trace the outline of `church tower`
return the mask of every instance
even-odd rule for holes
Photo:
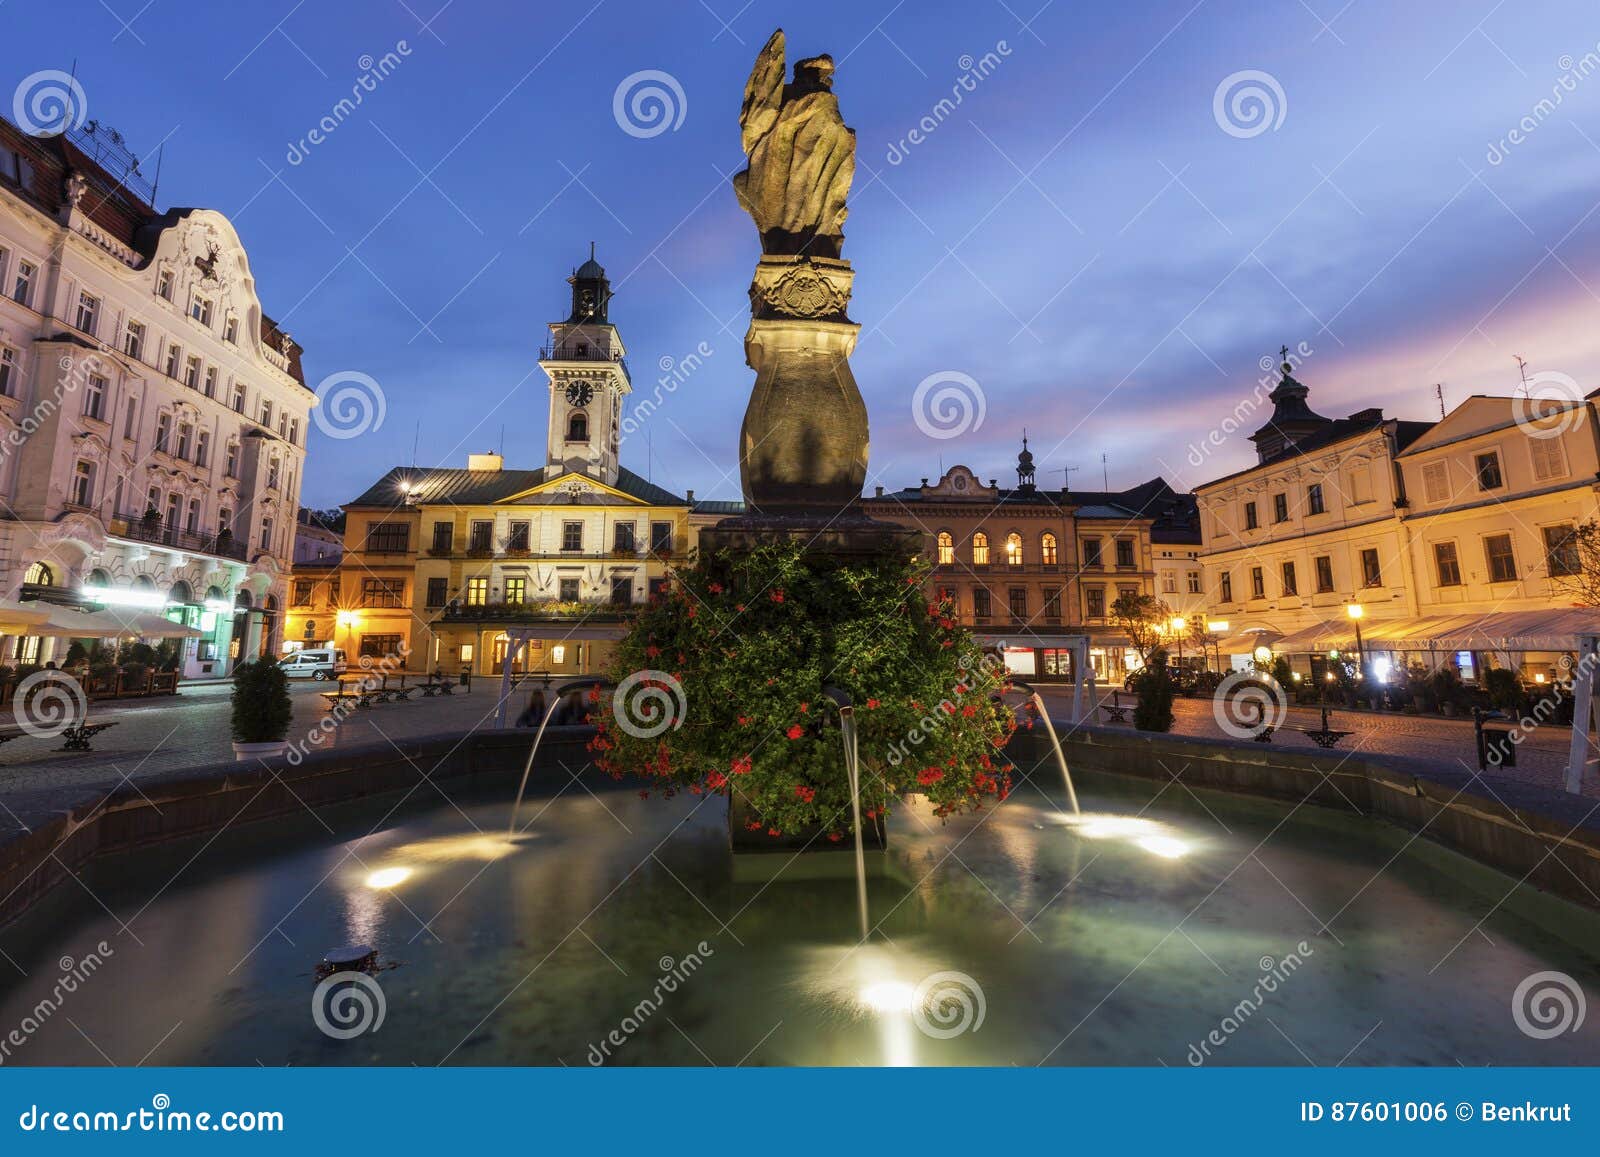
[[[571,309],[567,320],[550,323],[550,343],[540,351],[539,365],[549,378],[550,400],[546,466],[552,476],[566,472],[584,475],[615,486],[619,475],[620,422],[624,398],[632,391],[624,358],[625,350],[615,327],[609,321],[610,283],[591,246],[590,258],[569,277]]]
[[[1280,382],[1268,396],[1275,408],[1267,423],[1250,436],[1257,449],[1259,463],[1263,463],[1289,449],[1302,440],[1330,425],[1331,420],[1311,410],[1307,402],[1309,389],[1293,377],[1287,346],[1279,352],[1282,358]]]

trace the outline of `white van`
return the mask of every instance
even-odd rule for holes
[[[347,672],[346,653],[341,649],[323,649],[300,649],[284,657],[279,664],[289,678],[308,677],[318,680],[326,680]]]

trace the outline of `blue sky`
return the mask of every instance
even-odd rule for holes
[[[707,345],[713,354],[623,448],[624,463],[675,490],[737,498],[736,434],[752,378],[740,348],[757,237],[726,181],[742,164],[736,114],[752,59],[775,26],[786,28],[791,58],[831,51],[845,120],[858,130],[858,168],[844,253],[858,271],[851,314],[865,329],[853,365],[872,415],[871,484],[909,485],[956,462],[1005,478],[1026,424],[1046,485],[1100,486],[1102,453],[1113,487],[1162,473],[1186,488],[1250,460],[1242,433],[1201,454],[1189,451],[1255,390],[1263,354],[1300,343],[1313,406],[1335,416],[1373,405],[1404,418],[1436,415],[1435,382],[1451,402],[1516,386],[1518,353],[1535,373],[1563,373],[1588,390],[1600,385],[1600,78],[1582,62],[1600,60],[1600,9],[1578,0],[1130,1],[1113,6],[1027,0],[809,0],[577,0],[559,5],[483,0],[276,0],[208,5],[138,0],[41,4],[0,3],[8,90],[38,69],[76,67],[92,115],[118,127],[138,151],[165,140],[161,205],[208,205],[233,217],[248,246],[265,306],[305,346],[308,379],[357,370],[379,381],[387,403],[382,427],[342,442],[313,432],[304,499],[315,506],[343,502],[397,462],[445,465],[503,442],[510,465],[540,464],[548,393],[534,363],[547,322],[565,314],[566,277],[593,240],[618,289],[611,313],[628,345],[636,389],[648,393],[660,362]],[[929,438],[913,419],[916,384],[937,373],[969,374],[983,394],[984,422],[956,439]],[[612,110],[618,83],[643,69],[668,72],[682,90],[681,124],[649,137],[624,132]],[[1224,79],[1248,69],[1268,74],[1281,93],[1270,126],[1218,121],[1213,100]],[[404,42],[402,61],[323,142],[290,164],[289,152],[379,58]],[[947,116],[933,111],[986,52],[998,61]],[[902,146],[923,117],[937,122],[919,145]],[[1503,143],[1525,117],[1534,126],[1519,144]]]

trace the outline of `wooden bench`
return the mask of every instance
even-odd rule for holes
[[[61,751],[92,751],[91,738],[101,732],[117,725],[118,721],[108,721],[92,722],[86,719],[69,725],[61,732],[64,742]]]

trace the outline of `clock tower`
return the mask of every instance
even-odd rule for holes
[[[608,320],[611,289],[605,271],[595,259],[592,243],[590,258],[568,278],[571,289],[571,312],[565,321],[550,323],[550,343],[541,350],[539,365],[547,375],[551,389],[546,466],[552,476],[567,472],[585,475],[615,486],[619,471],[620,422],[624,398],[632,391],[624,356],[625,350],[615,327]]]

